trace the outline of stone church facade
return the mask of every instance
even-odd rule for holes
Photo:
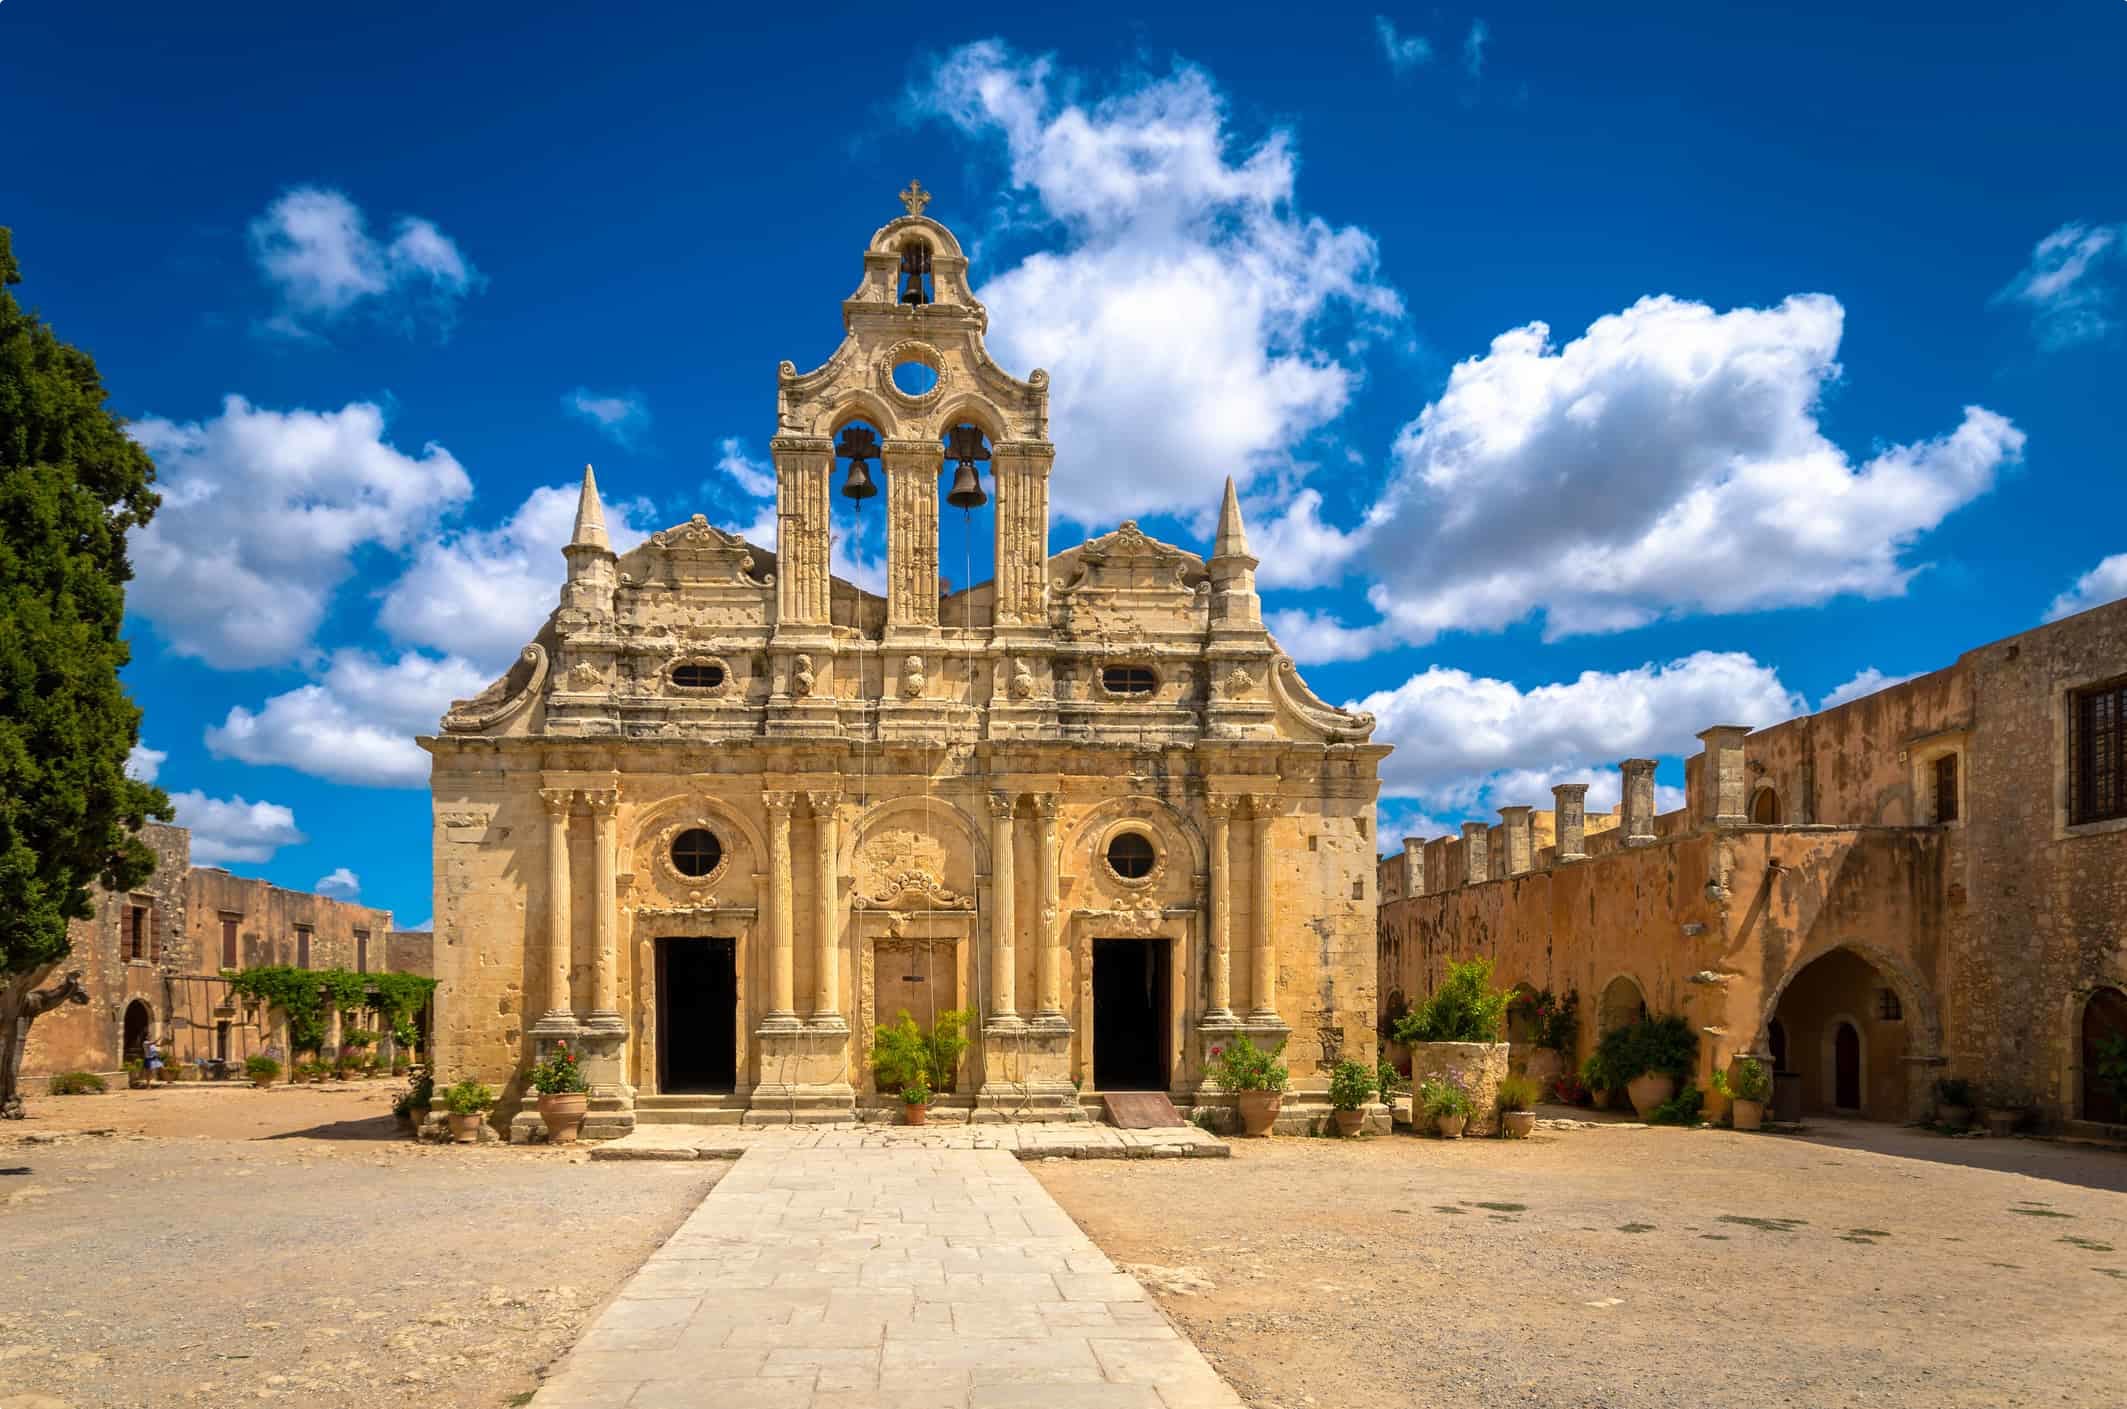
[[[1376,746],[1371,720],[1313,696],[1263,626],[1239,503],[1229,483],[1209,559],[1149,537],[1133,523],[1051,556],[1048,481],[1070,465],[1048,438],[1048,376],[1015,377],[989,360],[962,249],[911,182],[908,211],[871,237],[837,351],[813,372],[780,365],[776,412],[777,543],[773,552],[693,517],[616,556],[588,469],[559,606],[510,672],[421,741],[433,756],[437,1073],[496,1084],[516,1108],[527,1061],[562,1038],[582,1052],[593,1083],[590,1134],[614,1135],[646,1120],[834,1121],[888,1106],[868,1063],[877,1024],[971,1009],[971,1046],[941,1104],[977,1119],[1080,1118],[1101,1090],[1162,1090],[1184,1108],[1228,1104],[1206,1075],[1210,1052],[1241,1034],[1285,1046],[1294,1081],[1283,1124],[1319,1122],[1336,1059],[1374,1060]],[[995,579],[948,592],[940,577],[941,478],[951,474],[956,505],[979,493],[994,526]],[[829,574],[830,544],[882,478],[887,541],[883,598]]]

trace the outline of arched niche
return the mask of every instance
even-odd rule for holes
[[[993,451],[999,442],[1009,438],[1007,421],[1002,411],[985,397],[973,391],[962,390],[950,394],[941,401],[932,417],[936,434],[942,439],[956,424],[970,424],[980,430]]]
[[[991,872],[989,849],[981,827],[959,805],[938,797],[917,795],[881,800],[865,810],[846,828],[838,865],[839,874],[849,877],[859,902],[887,903],[895,897],[888,893],[888,881],[897,869],[925,873],[956,896],[971,896],[978,881]]]
[[[1781,801],[1777,790],[1769,784],[1760,784],[1751,798],[1749,817],[1752,823],[1763,825],[1779,825],[1783,819]]]
[[[729,899],[741,899],[754,893],[754,875],[765,868],[769,851],[760,826],[742,810],[723,800],[695,792],[668,797],[646,805],[632,815],[623,854],[624,865],[635,877],[638,888],[647,885],[663,892],[678,892],[697,885],[712,888]],[[674,834],[698,823],[714,833],[723,849],[723,860],[712,877],[688,878],[676,874],[659,853]]]
[[[1874,945],[1848,940],[1816,948],[1797,960],[1767,996],[1751,1050],[1769,1051],[1773,1021],[1781,1023],[1787,1067],[1803,1077],[1803,1111],[1821,1113],[1857,1112],[1874,1120],[1904,1120],[1923,1111],[1942,1048],[1933,994],[1907,961]],[[1853,1028],[1861,1087],[1858,1107],[1842,1106],[1837,1092],[1840,1027]],[[1882,998],[1887,988],[1894,1001]]]
[[[1649,1011],[1644,990],[1636,978],[1628,974],[1618,973],[1604,985],[1597,1007],[1597,1038],[1646,1018]]]
[[[820,413],[816,430],[832,441],[838,440],[843,429],[853,422],[863,422],[877,433],[882,442],[909,434],[900,415],[884,396],[869,388],[850,388]]]
[[[1166,800],[1152,795],[1136,794],[1108,800],[1089,810],[1072,826],[1061,845],[1066,872],[1107,881],[1107,871],[1100,850],[1119,825],[1135,822],[1145,828],[1162,852],[1161,894],[1196,892],[1196,877],[1208,868],[1208,845],[1189,817]],[[1101,887],[1108,894],[1124,893],[1128,887],[1110,882]]]

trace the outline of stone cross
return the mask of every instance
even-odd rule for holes
[[[917,180],[912,179],[907,188],[897,194],[910,216],[920,216],[924,208],[932,198],[931,193],[926,192]]]

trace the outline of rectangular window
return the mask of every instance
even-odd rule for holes
[[[2071,822],[2079,825],[2127,816],[2127,722],[2127,679],[2075,693],[2070,699],[2071,752]]]
[[[365,930],[354,930],[357,964],[356,969],[358,973],[367,973],[368,967],[367,963],[369,940],[369,932]]]
[[[1956,754],[1946,754],[1935,760],[1933,767],[1936,823],[1946,823],[1956,821],[1959,815],[1958,807],[1957,758]]]
[[[149,944],[148,907],[138,904],[128,906],[128,954],[131,959],[144,960],[149,958]]]
[[[312,932],[309,927],[296,926],[296,967],[308,970],[311,966],[311,942]]]
[[[238,930],[240,917],[225,914],[221,917],[222,935],[222,967],[233,969],[239,967]]]

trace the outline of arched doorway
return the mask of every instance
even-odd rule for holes
[[[1859,1115],[1872,1120],[1899,1121],[1909,1118],[1908,1056],[1926,1056],[1933,1046],[1919,998],[1908,978],[1892,976],[1853,948],[1839,946],[1795,970],[1778,993],[1775,1009],[1766,1026],[1767,1044],[1780,1068],[1800,1074],[1802,1113]]]
[[[1647,1007],[1642,989],[1629,975],[1618,975],[1604,988],[1599,1007],[1600,1036],[1644,1019],[1647,1015]]]
[[[2112,1039],[2127,1041],[2127,996],[2118,989],[2106,987],[2095,990],[2085,1005],[2081,1021],[2080,1052],[2081,1089],[2080,1101],[2081,1119],[2110,1124],[2127,1123],[2127,1110],[2112,1085],[2103,1078],[2099,1070],[2103,1047]]]
[[[1759,789],[1752,800],[1751,819],[1754,824],[1777,825],[1782,821],[1780,801],[1777,791],[1768,785]]]
[[[122,1059],[127,1060],[140,1060],[152,1025],[152,1011],[146,1001],[137,999],[129,1003],[124,1013],[122,1029]]]

